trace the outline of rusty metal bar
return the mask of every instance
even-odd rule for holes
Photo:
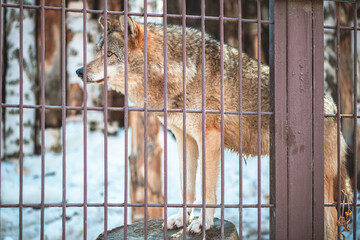
[[[163,120],[164,128],[164,150],[163,148],[164,156],[164,210],[164,239],[168,238],[167,237],[167,224],[168,214],[167,210],[168,206],[168,181],[168,177],[167,173],[168,169],[167,140],[167,110],[168,106],[167,99],[167,88],[168,90],[167,83],[167,0],[163,0],[163,15],[164,13],[163,24],[164,27],[163,32],[163,38],[164,50],[163,48],[164,54],[164,122]]]
[[[337,186],[341,186],[341,166],[340,139],[341,129],[340,131],[341,121],[340,113],[341,111],[341,91],[340,70],[339,72],[340,64],[340,21],[339,17],[340,17],[339,13],[340,3],[336,1],[336,27],[337,25],[336,32],[336,69],[337,91],[337,103],[336,101],[337,109],[336,117],[337,121],[337,171],[338,177],[337,182]],[[339,187],[334,191],[337,191],[338,198],[337,201],[337,206],[338,218],[341,214],[341,187]],[[340,229],[338,225],[338,234]]]
[[[65,110],[84,110],[84,106],[66,106]],[[2,103],[3,108],[19,108],[20,104],[8,104]],[[107,107],[108,111],[125,111],[125,107]],[[44,105],[46,109],[61,110],[63,106],[58,106]],[[162,112],[165,110],[162,108],[147,108],[149,113],[150,112]],[[102,111],[106,108],[102,107],[87,107],[87,110],[98,111]],[[41,109],[41,105],[23,105],[24,108],[39,109]],[[206,115],[207,114],[220,114],[221,112],[222,111],[216,110],[205,110]],[[202,113],[202,110],[187,109],[186,108],[186,113]],[[144,111],[144,108],[134,107],[132,107],[127,110],[130,111]],[[168,112],[175,112],[182,113],[184,109],[167,109]],[[237,115],[241,112],[237,111],[224,111],[224,114],[230,114]],[[244,111],[240,114],[247,115],[256,115],[259,113],[257,112],[246,112]],[[351,114],[341,114],[342,117],[352,118],[354,116]],[[261,115],[272,115],[275,113],[271,112],[260,112]],[[331,116],[329,117],[337,116],[332,114],[328,114],[324,116]]]
[[[23,205],[22,207],[23,201],[23,146],[23,72],[24,68],[23,59],[23,15],[24,11],[23,6],[23,0],[20,0],[19,27],[19,49],[20,53],[19,58],[20,87],[19,94],[19,131],[19,186],[19,239],[22,240],[23,236]]]
[[[107,88],[108,90],[107,67],[107,52],[108,48],[107,39],[107,18],[108,20],[107,11],[108,7],[107,5],[107,1],[104,1],[104,239],[106,240],[107,238],[108,216],[108,145],[107,138],[108,130],[107,132],[108,126],[108,93]]]
[[[238,55],[238,63],[239,67],[238,69],[239,83],[238,88],[239,86],[239,93],[238,98],[239,110],[238,108],[239,114],[239,143],[238,141],[239,147],[239,239],[241,240],[243,239],[242,232],[242,228],[243,216],[242,218],[243,210],[243,183],[242,179],[243,175],[242,160],[243,162],[242,155],[242,115],[243,117],[242,110],[242,56],[242,1],[238,0]]]
[[[128,155],[128,129],[129,119],[128,96],[128,29],[129,28],[125,27],[124,38],[124,53],[125,51],[124,58],[124,87],[125,91],[124,96],[124,126],[125,136],[124,163],[124,218],[124,239],[127,239],[127,227],[128,205],[128,172],[129,168]],[[128,22],[128,4],[127,0],[124,0],[124,25],[127,26]]]
[[[62,9],[61,14],[61,82],[62,88],[61,86],[62,116],[62,152],[63,156],[62,161],[62,240],[66,240],[66,112],[65,108],[66,104],[66,45],[65,47],[66,41],[66,16],[65,9],[66,5],[65,0],[61,0],[61,5]],[[86,76],[86,70],[85,73]]]
[[[144,225],[144,239],[146,240],[147,239],[148,225],[147,223],[148,219],[148,146],[148,137],[147,139],[148,133],[147,129],[148,125],[148,70],[148,43],[147,26],[148,22],[147,17],[147,0],[144,0],[144,170]]]
[[[3,37],[3,29],[5,33],[5,31],[2,27],[3,21],[3,16],[2,12],[3,8],[3,0],[0,0],[0,35],[1,33],[0,40],[0,51],[2,54],[0,58],[0,74],[1,78],[0,85],[0,118],[1,116],[0,123],[0,130],[2,135],[3,133],[3,126],[2,122],[3,110],[3,82],[2,78],[3,74],[3,43],[2,45]],[[2,168],[2,149],[3,139],[1,134],[0,139],[0,194],[2,189],[1,190]],[[0,215],[1,213],[1,208],[0,210]]]
[[[206,4],[205,0],[201,0],[201,38],[202,44],[201,42],[202,51],[201,59],[202,65],[202,107],[202,143],[201,150],[202,154],[201,158],[202,164],[201,168],[202,173],[206,172],[206,140],[205,136],[206,132],[206,114],[205,116],[206,108],[206,89],[205,66],[205,15],[206,15],[205,11],[206,7],[205,4]],[[206,237],[206,175],[202,174],[202,230],[202,238],[205,239]]]
[[[83,148],[84,156],[83,162],[84,166],[83,172],[84,190],[83,197],[84,201],[83,212],[83,239],[86,240],[87,238],[87,192],[88,194],[87,187],[87,16],[86,12],[87,8],[87,1],[85,0],[83,2],[83,59],[83,72],[84,70],[83,79],[83,138],[84,144]]]
[[[44,214],[45,208],[44,210],[45,200],[45,106],[44,108],[45,102],[45,17],[44,0],[41,0],[41,11],[40,15],[41,23],[41,73],[40,77],[41,81],[41,215],[40,219],[41,223],[40,232],[40,239],[43,240],[44,238]]]
[[[77,12],[82,13],[84,9],[72,8],[65,8],[66,13],[67,12]],[[18,4],[14,4],[4,3],[2,4],[4,7],[13,8],[18,8],[21,6]],[[44,5],[45,10],[61,11],[61,7],[45,6]],[[104,10],[93,10],[89,9],[85,12],[87,13],[98,14],[103,14]],[[24,5],[25,10],[26,9],[41,9],[40,5]],[[147,13],[148,17],[159,17],[163,18],[165,14],[153,13]],[[108,15],[122,15],[125,14],[121,11],[114,11],[108,10]],[[220,17],[212,16],[205,16],[205,20],[209,20],[218,21],[220,20]],[[201,14],[200,16],[196,15],[185,15],[186,20],[187,19],[201,19]],[[167,17],[172,18],[181,18],[184,16],[181,14],[167,14]],[[143,13],[133,12],[128,12],[129,17],[130,16],[144,16],[144,14]],[[224,17],[224,21],[231,21],[235,22],[238,21],[238,18],[226,17]],[[250,23],[255,23],[258,21],[255,19],[244,19],[241,21],[245,22]],[[271,24],[275,23],[273,21],[265,20],[261,20],[262,25],[263,24]],[[360,30],[360,28],[357,29]]]
[[[357,227],[356,229],[357,223],[357,187],[358,173],[357,171],[358,167],[357,158],[358,154],[357,150],[358,142],[358,136],[357,132],[358,122],[357,120],[358,116],[357,102],[358,92],[358,82],[357,67],[358,69],[357,62],[358,57],[357,54],[357,28],[358,24],[357,15],[358,5],[356,1],[353,8],[354,10],[354,21],[353,25],[354,37],[353,39],[354,43],[354,51],[353,64],[354,76],[353,80],[354,84],[353,90],[354,89],[353,105],[354,117],[354,122],[353,145],[354,173],[353,180],[354,184],[353,188],[354,190],[353,205],[353,239],[356,240],[357,236]]]
[[[225,182],[224,178],[225,172],[224,173],[225,168],[224,157],[224,24],[223,20],[224,14],[223,4],[223,0],[220,0],[220,74],[221,90],[220,94],[221,94],[220,98],[221,108],[221,120],[220,124],[221,132],[221,142],[220,155],[221,173],[220,177],[221,181],[221,232],[221,239],[224,239],[224,208],[225,198],[224,193],[225,189]]]
[[[312,27],[313,41],[313,64],[312,68],[313,74],[312,92],[313,98],[313,142],[313,187],[312,191],[313,197],[312,209],[313,213],[312,232],[312,239],[324,239],[324,150],[324,116],[323,118],[324,110],[324,64],[322,64],[324,61],[324,32],[323,28],[324,16],[324,10],[323,1],[317,0],[313,2],[313,23]]]
[[[187,193],[186,195],[187,187],[187,156],[186,149],[187,145],[186,140],[186,16],[186,1],[182,1],[182,55],[183,77],[183,114],[182,112],[183,118],[183,150],[182,148],[183,154],[183,182],[182,186],[183,190],[183,232],[185,233],[186,231],[186,219],[187,215],[186,211],[186,207]],[[186,238],[186,234],[184,234],[183,235],[183,239],[185,240]],[[201,134],[205,134],[204,132]],[[205,171],[205,175],[206,177],[206,173]],[[179,151],[181,151],[180,148]]]
[[[56,208],[62,207],[62,203],[48,203],[43,205],[47,208],[58,207]],[[18,208],[20,204],[0,204],[1,209],[2,208]],[[85,203],[68,203],[67,202],[66,207],[83,207]],[[40,208],[42,204],[23,204],[24,209],[25,208]],[[88,203],[87,206],[90,207],[103,207],[105,203]],[[124,203],[108,203],[108,207],[124,207]],[[129,208],[130,207],[144,207],[144,203],[128,203]],[[206,208],[221,208],[221,204],[205,204]],[[193,208],[201,208],[203,204],[186,204],[186,207]],[[225,209],[226,208],[239,208],[239,204],[224,204]],[[257,208],[258,204],[243,204],[243,208]],[[183,204],[170,204],[168,203],[167,207],[172,208],[179,208],[183,206]],[[164,207],[164,204],[162,204],[148,203],[148,207]],[[261,204],[262,209],[263,208],[275,208],[275,204]],[[335,206],[334,204],[327,204],[326,207]],[[356,205],[360,207],[360,204]]]
[[[257,35],[258,39],[257,44],[258,51],[257,72],[258,77],[257,92],[257,102],[258,100],[257,109],[258,113],[257,115],[257,119],[258,141],[258,154],[257,158],[258,162],[258,193],[257,191],[258,197],[258,216],[257,214],[258,220],[258,239],[261,239],[261,184],[261,113],[260,115],[261,109],[261,24],[259,21],[261,18],[261,9],[260,0],[257,0]]]

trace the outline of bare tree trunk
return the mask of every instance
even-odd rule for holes
[[[61,11],[45,11],[44,15],[45,17],[45,27],[44,31],[45,43],[45,59],[44,63],[45,69],[44,68],[45,76],[45,104],[52,106],[61,106],[61,25]],[[44,111],[46,116],[45,121],[45,150],[60,153],[62,148],[60,141],[61,141],[61,137],[60,128],[62,123],[61,120],[61,111],[48,109]],[[37,16],[37,46],[38,56],[37,61],[38,69],[40,70],[42,65],[41,52],[41,19],[39,13]],[[45,4],[48,6],[60,7],[62,3],[56,0],[46,0]],[[37,119],[37,124],[38,128],[36,130],[37,139],[40,139],[39,127],[40,125],[40,115],[38,112]],[[40,145],[40,141],[36,141],[36,145],[37,153],[40,153],[41,146]],[[37,100],[38,104],[41,101],[40,94],[38,94]],[[38,79],[41,79],[40,75]]]
[[[83,13],[68,12],[66,17],[67,37],[67,63],[66,70],[67,68],[68,86],[67,105],[72,106],[81,106],[83,103],[83,82],[76,74],[76,70],[84,65],[83,56]],[[87,62],[89,62],[96,57],[95,46],[96,42],[101,34],[101,28],[96,19],[92,19],[88,14],[87,19]],[[103,86],[91,84],[87,84],[87,106],[103,106]],[[92,125],[99,125],[103,118],[102,116],[102,112],[96,111],[87,111],[89,122],[97,122]],[[83,8],[83,2],[72,0],[68,2],[68,7],[73,8]],[[80,111],[72,110],[74,111],[68,111],[68,116],[73,117],[82,113]]]
[[[161,156],[162,150],[159,137],[161,124],[157,117],[151,114],[148,115],[148,134],[147,138],[148,142],[148,146],[144,146],[144,113],[140,112],[130,112],[130,117],[129,126],[131,127],[132,137],[132,149],[131,156],[129,156],[131,181],[130,188],[130,197],[132,202],[139,203],[145,203],[144,188],[144,184],[146,180],[144,178],[144,153],[145,147],[147,147],[148,155],[147,164],[148,162],[148,176],[147,180],[148,188],[148,203],[162,203],[163,201],[161,173]],[[163,8],[162,1],[152,0],[148,2],[148,11],[152,13],[161,13]],[[132,222],[144,220],[144,208],[132,208]],[[143,1],[129,1],[129,10],[133,12],[143,12]],[[148,213],[149,219],[162,218],[163,212],[163,208],[149,208]],[[153,18],[148,21],[162,23],[162,18]]]
[[[136,203],[144,203],[144,156],[144,113],[140,112],[130,112],[130,120],[129,125],[131,128],[132,140],[131,147],[132,151],[129,157],[130,165],[130,171],[131,179],[130,192],[131,202]],[[161,126],[159,120],[154,115],[150,114],[148,116],[148,134],[147,138],[148,144],[147,148],[148,154],[148,177],[147,181],[148,185],[148,203],[162,203],[163,201],[161,178],[161,156],[162,150],[159,137]],[[144,208],[135,207],[137,208],[132,208],[132,222],[144,220]],[[149,208],[149,219],[162,218],[163,208]]]
[[[6,8],[5,13],[6,24],[4,26],[7,28],[5,30],[6,40],[4,49],[6,49],[6,61],[5,77],[3,86],[6,93],[5,98],[5,102],[9,104],[20,104],[20,99],[20,23],[20,9],[14,8]],[[23,129],[23,155],[29,155],[34,153],[34,143],[35,111],[31,109],[23,109],[23,126],[20,126],[19,108],[5,108],[4,131],[3,137],[4,145],[4,157],[19,157],[19,142],[20,127]],[[29,9],[23,9],[23,70],[23,103],[32,105],[36,104],[35,89],[36,84],[35,81],[37,73],[36,58],[36,38],[35,34],[36,18],[36,11]],[[27,0],[24,4],[34,4],[34,0]],[[7,3],[18,3],[18,1],[7,0]]]

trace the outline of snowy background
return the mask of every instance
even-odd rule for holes
[[[83,141],[83,127],[82,122],[67,122],[66,127],[66,195],[67,203],[83,203],[83,158],[84,154]],[[88,131],[88,161],[87,182],[89,203],[102,203],[104,190],[104,136],[102,131]],[[121,203],[124,199],[124,132],[122,128],[117,135],[108,137],[108,166],[109,172],[108,177],[109,203]],[[62,195],[62,154],[55,154],[51,152],[45,152],[45,203],[61,203]],[[25,169],[23,194],[24,204],[39,204],[41,200],[41,156],[24,157],[24,169]],[[19,197],[19,173],[17,161],[6,161],[1,163],[1,204],[17,204]],[[239,203],[239,157],[235,154],[226,151],[225,158],[225,204]],[[180,185],[176,141],[168,131],[168,187],[168,203],[180,203]],[[257,159],[248,159],[247,164],[244,168],[243,190],[244,204],[257,203]],[[19,210],[15,208],[1,208],[1,239],[18,239],[18,226]],[[71,239],[81,239],[83,232],[83,207],[67,207],[66,212],[66,238]],[[45,238],[50,239],[61,239],[62,229],[62,209],[55,207],[45,208]],[[40,233],[40,209],[24,208],[23,213],[23,239],[39,239]],[[103,230],[103,207],[88,207],[88,213],[87,234],[89,239],[95,239]],[[257,209],[243,209],[243,216],[253,216],[244,218],[243,229],[244,236],[257,235]],[[269,189],[268,172],[269,167],[268,158],[263,158],[262,169],[262,195],[263,203],[267,203]],[[122,208],[109,207],[109,229],[122,225],[124,217]],[[265,239],[268,234],[269,209],[262,209],[262,232]],[[225,213],[225,219],[230,220],[238,226],[238,210],[226,208]],[[198,184],[197,197],[197,203],[201,203],[200,184]],[[168,208],[168,215],[174,214],[179,210],[175,208]],[[216,209],[216,216],[220,217],[220,210]],[[127,221],[131,222],[129,212]],[[220,196],[220,186],[217,194]],[[194,214],[200,214],[197,209]]]
[[[66,127],[66,195],[67,203],[83,203],[83,161],[84,154],[83,141],[83,122],[67,122]],[[102,131],[88,131],[87,170],[88,203],[102,203],[104,198],[104,135]],[[124,132],[122,128],[116,136],[108,136],[108,166],[109,172],[108,177],[109,203],[120,203],[124,201]],[[55,154],[51,152],[45,152],[45,203],[61,203],[62,195],[62,154]],[[24,157],[24,169],[25,169],[23,194],[24,204],[39,204],[41,197],[41,156]],[[1,204],[17,204],[19,197],[19,173],[17,161],[6,161],[1,163]],[[225,152],[225,204],[239,203],[239,156],[230,152]],[[179,174],[176,143],[171,133],[168,132],[168,187],[168,203],[181,203]],[[243,160],[243,204],[257,204],[257,158],[248,158],[246,166]],[[18,224],[19,212],[18,208],[1,208],[1,228],[0,239],[11,240],[18,239]],[[81,239],[83,235],[83,207],[67,207],[66,212],[66,239]],[[62,209],[57,207],[45,208],[45,239],[61,239],[62,233]],[[23,213],[23,239],[40,239],[40,209],[24,208]],[[95,239],[103,230],[103,207],[88,207],[87,230],[88,239]],[[244,208],[243,213],[243,236],[247,239],[257,239],[257,209]],[[269,157],[263,157],[261,169],[262,175],[261,189],[262,203],[268,203],[269,185]],[[108,229],[123,225],[123,208],[108,207]],[[262,239],[269,239],[269,209],[261,209],[261,223]],[[225,219],[234,223],[239,230],[239,215],[237,209],[225,208]],[[197,184],[198,190],[197,203],[201,203],[200,184]],[[168,215],[176,213],[179,209],[173,208],[168,208]],[[220,210],[216,209],[215,215],[220,218]],[[131,222],[129,212],[127,221]],[[218,187],[218,196],[220,196],[220,187]],[[195,210],[195,214],[199,215],[199,210]],[[348,234],[348,238],[352,237]]]

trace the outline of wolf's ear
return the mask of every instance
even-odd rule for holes
[[[108,19],[107,22],[107,31],[109,31],[115,29],[119,26],[119,21],[115,19],[112,20]],[[103,29],[104,27],[104,18],[105,17],[101,16],[98,21],[102,27]]]
[[[128,15],[127,24],[128,30],[128,34],[133,36],[137,34],[139,31],[139,25],[129,16]],[[125,20],[124,15],[120,15],[119,19],[120,29],[123,32],[125,32]]]

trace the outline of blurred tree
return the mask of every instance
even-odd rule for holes
[[[20,19],[20,8],[6,8],[4,11],[5,18],[4,19],[4,50],[7,49],[4,54],[3,83],[4,102],[8,104],[20,104],[20,98],[22,98],[24,104],[31,105],[36,104],[36,97],[35,97],[37,68],[36,63],[36,38],[35,34],[36,30],[36,10],[23,9],[23,19]],[[19,158],[20,132],[21,127],[23,130],[23,155],[34,154],[34,144],[35,110],[27,108],[23,109],[23,121],[21,126],[20,119],[20,108],[5,108],[3,117],[4,125],[3,134],[1,134],[3,143],[3,155],[5,158],[10,157]],[[20,40],[23,43],[23,69],[20,69]],[[21,97],[20,93],[20,87],[21,75],[23,84],[23,93]],[[22,30],[23,38],[20,39],[20,21],[22,21]],[[25,4],[34,4],[34,0],[27,0]],[[19,3],[15,0],[7,0],[6,3]]]

